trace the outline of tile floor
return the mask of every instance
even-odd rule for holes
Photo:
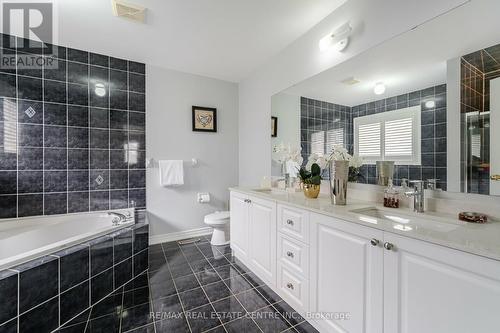
[[[122,332],[230,332],[271,332],[296,332],[318,332],[245,266],[232,256],[229,246],[215,247],[210,245],[208,237],[201,237],[198,242],[185,245],[172,242],[149,246],[149,272],[138,277],[81,315],[66,326],[60,329],[59,333]]]

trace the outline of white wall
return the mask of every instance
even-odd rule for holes
[[[282,143],[286,144],[290,144],[291,147],[300,147],[300,97],[294,95],[283,93],[279,93],[271,97],[271,114],[278,118],[277,136],[271,138],[271,142],[272,146]],[[272,176],[281,176],[281,166],[276,163],[272,163]],[[271,154],[271,149],[268,153]]]
[[[467,2],[466,0],[419,0],[350,0],[333,12],[317,25],[278,54],[248,78],[239,83],[239,185],[252,185],[259,184],[262,177],[271,175],[271,161],[269,153],[271,146],[269,119],[271,114],[271,96],[303,80],[319,73],[359,54],[364,51],[414,27],[460,4]],[[343,53],[336,53],[332,50],[321,54],[318,48],[318,41],[333,29],[348,21],[354,26],[350,45]]]
[[[152,236],[206,227],[203,221],[203,216],[216,210],[226,210],[229,197],[228,187],[238,183],[238,112],[238,89],[236,84],[147,65],[147,105],[146,122],[147,158],[162,159],[180,159],[188,161],[196,157],[199,161],[197,168],[185,163],[185,186],[170,188],[160,187],[157,167],[147,169],[147,207]],[[192,132],[191,109],[193,105],[212,107],[217,108],[217,133]],[[211,204],[200,204],[196,202],[196,192],[210,192],[212,199]]]

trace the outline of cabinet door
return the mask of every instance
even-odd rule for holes
[[[312,213],[310,217],[311,225],[311,237],[310,248],[311,254],[310,311],[324,315],[324,319],[316,320],[323,332],[360,332],[381,333],[383,329],[383,257],[384,251],[382,247],[383,233],[378,230],[353,224],[319,214]],[[373,238],[375,245],[370,244]]]
[[[393,251],[384,250],[384,321],[385,333],[414,333],[431,332],[476,333],[498,332],[500,327],[500,262],[424,242],[386,233],[384,240],[394,245]]]
[[[267,282],[274,286],[276,282],[276,203],[256,198],[250,198],[251,202],[249,206],[250,249],[250,258],[251,264],[256,271],[257,275]]]
[[[246,258],[248,257],[249,231],[248,226],[248,212],[249,204],[246,197],[238,193],[232,192],[230,200],[230,240],[231,248],[238,253],[237,254]]]

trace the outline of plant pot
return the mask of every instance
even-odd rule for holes
[[[333,205],[346,205],[347,191],[348,178],[349,170],[349,161],[339,160],[331,161],[330,168],[330,191],[331,201]]]
[[[314,199],[317,198],[320,192],[320,185],[310,184],[304,184],[303,182],[302,187],[304,195],[308,198]]]

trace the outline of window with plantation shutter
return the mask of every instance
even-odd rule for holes
[[[381,160],[394,161],[398,164],[420,165],[421,161],[420,150],[420,127],[421,123],[420,114],[420,107],[416,106],[378,114],[355,118],[354,121],[354,139],[355,153],[362,157],[368,163],[374,163]]]

